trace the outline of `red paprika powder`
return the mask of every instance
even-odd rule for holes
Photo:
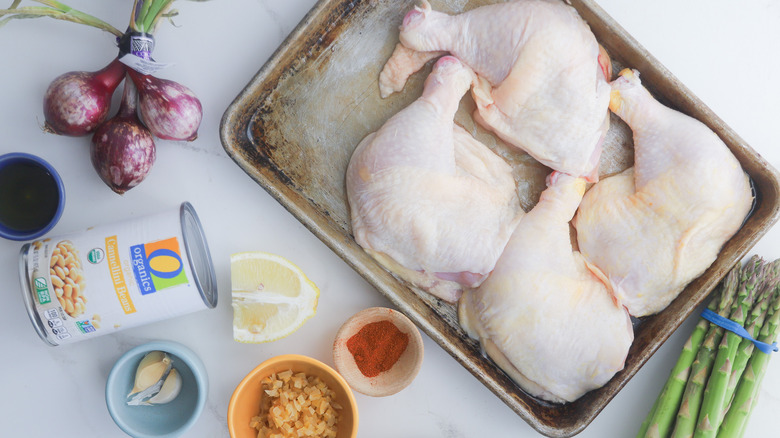
[[[374,377],[390,369],[399,359],[407,347],[409,340],[408,334],[401,332],[391,321],[383,320],[366,324],[354,335],[349,338],[346,344],[348,349],[353,356],[360,372],[367,377]]]

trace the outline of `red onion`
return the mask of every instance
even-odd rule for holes
[[[155,136],[162,139],[192,141],[197,138],[197,132],[202,119],[202,105],[193,92],[188,88],[176,82],[159,78],[149,75],[143,75],[129,68],[130,74],[139,90],[139,112],[144,123]]]
[[[125,75],[125,66],[116,59],[105,68],[96,72],[68,72],[56,78],[49,86],[44,97],[44,103],[45,129],[56,134],[74,136],[82,136],[94,131],[108,117],[113,93]]]
[[[125,82],[124,92],[118,114],[99,127],[92,138],[91,153],[92,164],[103,181],[115,192],[121,194],[139,184],[148,174],[156,158],[156,151],[153,137],[151,133],[140,121],[136,113],[137,107],[137,91],[132,81],[128,78]]]

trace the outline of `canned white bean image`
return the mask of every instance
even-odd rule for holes
[[[69,343],[213,307],[217,305],[216,277],[204,232],[192,205],[185,202],[174,211],[108,225],[92,227],[82,232],[39,240],[23,245],[20,256],[20,276],[26,309],[35,329],[44,341],[53,346]]]

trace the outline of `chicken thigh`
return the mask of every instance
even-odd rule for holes
[[[630,318],[624,307],[614,300],[605,279],[598,269],[588,265],[581,255],[572,249],[569,222],[574,214],[585,190],[585,180],[555,172],[548,179],[548,186],[538,203],[519,223],[492,273],[478,289],[466,291],[459,304],[460,323],[470,336],[479,339],[486,353],[514,380],[530,394],[552,402],[572,402],[588,391],[603,386],[623,365],[634,336]]]
[[[388,269],[408,281],[447,301],[456,302],[465,286],[479,285],[491,271],[522,214],[510,165],[452,121],[461,97],[466,93],[473,79],[473,72],[452,56],[440,58],[427,80],[421,97],[388,120],[378,131],[367,136],[356,148],[347,169],[346,184],[354,237],[358,244]]]
[[[631,314],[638,317],[655,313],[665,308],[689,282],[700,275],[712,264],[724,243],[740,228],[752,205],[752,192],[748,178],[735,157],[714,132],[697,120],[662,105],[642,86],[637,72],[627,69],[614,81],[610,108],[629,125],[633,132],[636,164],[622,173],[602,180],[585,195],[574,222],[577,232],[579,248],[587,260],[600,268],[608,277],[618,298],[625,304]]]
[[[605,78],[610,76],[610,62],[587,25],[572,7],[559,0],[520,0],[484,6],[453,16],[432,10],[427,1],[407,14],[400,29],[400,40],[405,49],[397,47],[380,76],[380,90],[384,96],[401,89],[409,75],[421,67],[429,56],[437,56],[443,51],[451,53],[475,71],[479,77],[471,91],[477,106],[474,119],[508,143],[524,150],[541,163],[556,170],[575,176],[585,176],[592,181],[597,180],[601,145],[608,127],[609,84]]]

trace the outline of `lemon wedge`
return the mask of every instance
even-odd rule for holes
[[[247,343],[260,343],[274,341],[289,335],[302,326],[304,322],[316,314],[319,295],[319,290],[315,284],[307,278],[300,268],[288,260],[280,256],[262,252],[245,252],[231,255],[231,271],[233,322],[233,336],[235,341]]]

